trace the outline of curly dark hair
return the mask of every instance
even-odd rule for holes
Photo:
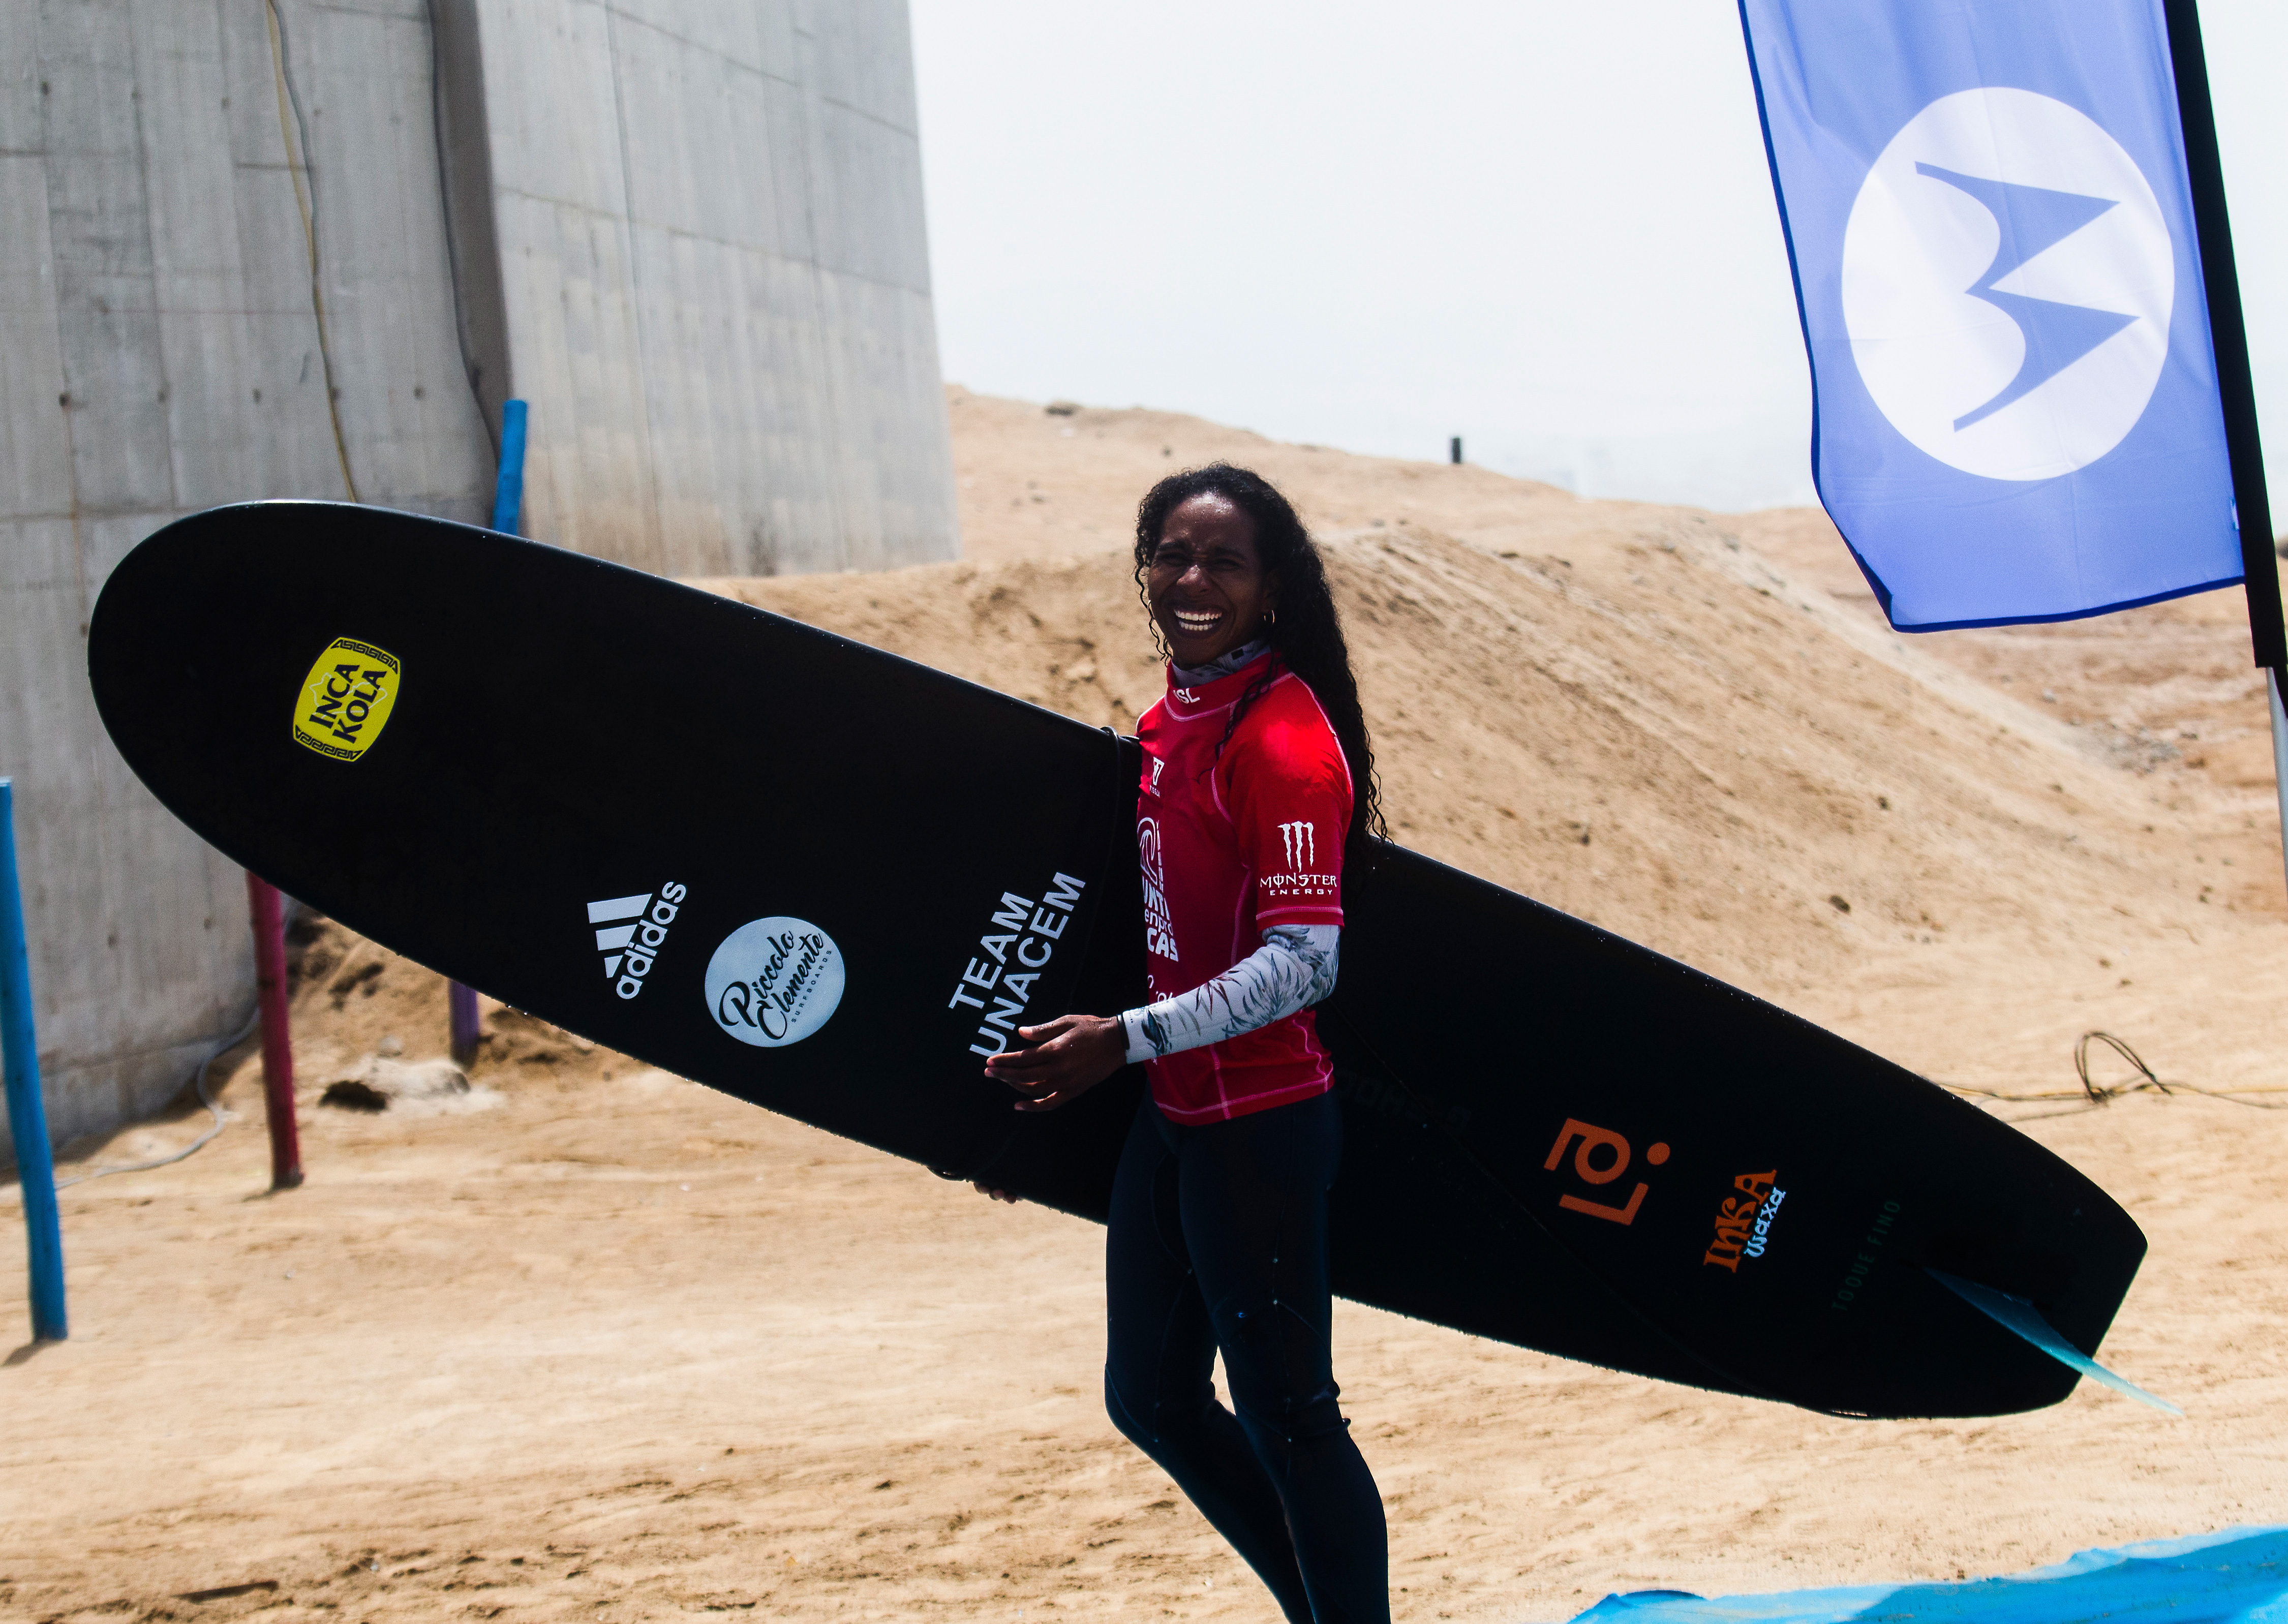
[[[1279,580],[1275,622],[1264,629],[1273,646],[1272,661],[1235,706],[1218,754],[1246,712],[1283,670],[1291,670],[1309,686],[1331,723],[1352,772],[1355,804],[1346,844],[1354,860],[1371,860],[1366,842],[1388,840],[1370,741],[1343,630],[1320,552],[1291,504],[1275,487],[1250,470],[1219,463],[1172,474],[1154,486],[1139,505],[1134,548],[1134,578],[1148,619],[1151,613],[1147,576],[1166,519],[1180,504],[1200,495],[1221,495],[1251,520],[1262,566]],[[1164,658],[1169,654],[1155,621],[1152,633]]]

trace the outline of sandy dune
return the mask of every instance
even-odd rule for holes
[[[0,1617],[636,1620],[730,1611],[798,1617],[1274,1617],[1243,1570],[1100,1414],[1097,1232],[1029,1207],[1013,1211],[496,1009],[470,1096],[370,1116],[317,1105],[322,1088],[397,1036],[415,1058],[442,1046],[442,989],[427,973],[330,926],[306,946],[297,1001],[308,1185],[268,1198],[255,1067],[226,1063],[236,1123],[191,1161],[65,1192],[75,1339],[13,1356],[0,1374]],[[1903,639],[1887,632],[1823,518],[1592,503],[1476,470],[1349,457],[1149,411],[1046,413],[953,391],[967,561],[895,574],[711,584],[1095,721],[1127,725],[1157,686],[1122,554],[1136,497],[1164,470],[1227,455],[1289,487],[1333,551],[1394,826],[1406,842],[1689,960],[1942,1080],[2020,1094],[2071,1089],[2074,1039],[2093,1027],[2120,1033],[2173,1084],[2274,1090],[2288,925],[2260,690],[2230,593],[2067,627]],[[1614,1588],[1746,1589],[2014,1571],[2089,1546],[2283,1517],[2288,1223],[2288,1092],[1998,1105],[2116,1193],[2154,1244],[2102,1357],[2189,1411],[2176,1422],[2090,1388],[2044,1414],[1974,1423],[1851,1423],[1608,1374],[1345,1305],[1337,1322],[1347,1403],[1388,1501],[1400,1617],[1559,1620]],[[197,1113],[77,1146],[67,1173],[187,1141]],[[25,1324],[20,1274],[8,1273],[0,1313]]]

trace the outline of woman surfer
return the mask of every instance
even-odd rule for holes
[[[1386,1524],[1376,1485],[1340,1415],[1331,1364],[1327,1197],[1340,1159],[1340,1115],[1312,1010],[1336,985],[1343,860],[1382,835],[1369,741],[1341,628],[1319,554],[1287,499],[1254,473],[1219,463],[1164,479],[1140,503],[1134,554],[1139,590],[1169,656],[1168,693],[1141,717],[1138,821],[1152,1002],[1115,1018],[1073,1014],[1019,1031],[1031,1047],[991,1056],[986,1071],[1027,1096],[1019,1111],[1054,1110],[1132,1062],[1145,1063],[1150,1081],[1116,1174],[1108,1230],[1107,1406],[1118,1429],[1161,1465],[1268,1586],[1291,1621],[1388,1620]],[[1235,1410],[1217,1402],[1211,1377],[1220,1349]]]

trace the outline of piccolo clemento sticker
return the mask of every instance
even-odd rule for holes
[[[720,1029],[741,1042],[758,1047],[779,1047],[799,1042],[822,1026],[838,1008],[845,988],[845,966],[838,945],[824,931],[805,920],[790,916],[772,916],[751,922],[728,936],[714,952],[704,978],[709,1008]]]
[[[381,734],[393,709],[401,671],[398,657],[371,644],[342,637],[328,646],[313,664],[297,699],[291,733],[296,742],[323,756],[346,762],[355,762]]]

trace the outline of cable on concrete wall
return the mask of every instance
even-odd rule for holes
[[[354,477],[340,414],[329,334],[322,297],[319,248],[315,227],[315,176],[309,164],[307,125],[289,71],[285,25],[278,0],[265,0],[276,87],[282,137],[304,229],[310,273],[310,289],[330,424],[346,488],[352,503],[361,501]]]
[[[189,1145],[171,1154],[139,1162],[101,1167],[71,1178],[57,1181],[54,1187],[59,1190],[81,1183],[117,1174],[149,1170],[183,1161],[222,1133],[230,1115],[212,1097],[208,1088],[208,1073],[214,1061],[234,1048],[253,1034],[259,1023],[259,1009],[234,1035],[221,1042],[198,1067],[195,1078],[198,1099],[212,1116],[212,1126]]]
[[[442,61],[436,0],[426,0],[425,10],[431,49],[433,135],[438,172],[439,192],[454,305],[456,332],[465,373],[482,431],[486,434],[495,463],[498,464],[501,448],[499,434],[488,416],[480,387],[481,367],[472,350],[466,305],[462,284],[461,255],[456,228],[452,202],[452,181],[448,161]]]

